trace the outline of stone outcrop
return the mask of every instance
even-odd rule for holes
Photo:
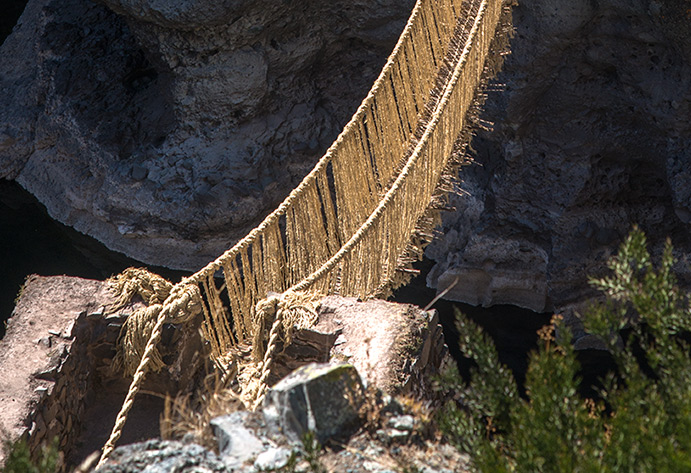
[[[691,20],[688,2],[675,0],[655,1],[524,0],[514,8],[515,35],[511,52],[496,82],[506,85],[503,92],[490,92],[483,119],[494,123],[493,131],[480,131],[472,146],[476,163],[461,170],[458,195],[451,197],[456,211],[445,215],[443,235],[428,248],[426,255],[437,263],[428,276],[428,284],[442,291],[458,278],[458,282],[445,297],[478,305],[513,304],[543,313],[593,297],[586,278],[603,274],[604,264],[636,222],[645,230],[657,251],[669,235],[682,261],[677,269],[686,287],[691,281],[687,257],[691,250],[691,77]]]
[[[32,276],[27,281],[8,325],[7,335],[0,341],[0,372],[4,373],[0,387],[0,430],[7,431],[11,440],[25,437],[33,453],[56,436],[65,461],[63,467],[73,466],[101,447],[107,440],[130,383],[112,364],[121,327],[128,316],[143,303],[136,301],[114,313],[109,312],[115,298],[104,282],[63,276],[49,277]],[[370,388],[390,394],[414,395],[428,393],[430,374],[436,373],[447,351],[435,311],[424,311],[414,306],[375,300],[360,303],[354,298],[330,296],[322,300],[318,322],[313,328],[296,330],[289,345],[279,347],[269,381],[272,385],[296,368],[315,361],[330,362],[350,361],[344,373],[359,384],[360,374]],[[157,373],[149,372],[126,423],[120,445],[158,436],[164,396],[196,392],[207,372],[206,352],[200,337],[199,320],[179,326],[166,324],[159,347],[166,367]],[[309,391],[312,404],[328,395],[343,396],[345,389],[341,387],[333,393],[317,382]],[[336,435],[330,429],[334,419],[318,417],[315,422],[321,427],[320,440]],[[359,408],[355,406],[347,419],[357,429]],[[275,407],[281,404],[280,394],[268,396]],[[351,398],[359,407],[364,401],[356,396],[356,385]],[[346,412],[344,405],[338,410],[342,414]],[[292,439],[300,441],[298,433]]]
[[[376,299],[362,302],[354,298],[330,296],[322,298],[318,322],[312,330],[337,335],[330,353],[330,359],[343,361],[353,364],[366,382],[389,394],[408,394],[420,395],[429,394],[431,374],[436,373],[448,353],[438,315],[436,310],[426,311],[409,304],[398,304]]]
[[[469,458],[449,445],[427,438],[422,417],[391,396],[364,392],[358,373],[351,364],[310,364],[298,369],[269,390],[266,400],[256,412],[240,411],[217,417],[211,421],[219,456],[188,442],[190,437],[184,437],[183,442],[153,440],[117,448],[99,472],[158,471],[195,472],[200,470],[244,472],[271,471],[327,471],[337,473],[385,473],[410,470],[436,473],[469,472]],[[370,424],[367,429],[360,428],[366,423]],[[332,448],[321,450],[322,444]]]
[[[104,282],[63,276],[48,277],[32,276],[27,280],[7,329],[7,334],[0,342],[0,370],[3,374],[0,386],[0,432],[6,433],[11,441],[24,437],[33,455],[56,437],[63,460],[62,471],[104,445],[129,386],[129,381],[111,367],[117,339],[124,321],[134,308],[130,306],[110,315],[105,308],[115,301]],[[193,326],[182,333],[170,326],[164,335],[162,346],[169,367],[165,372],[148,374],[143,390],[155,394],[140,396],[133,405],[132,420],[124,427],[122,443],[144,440],[158,434],[158,418],[162,410],[162,395],[168,392],[178,392],[188,387],[201,367],[199,335]],[[0,450],[0,464],[4,461]]]
[[[77,436],[63,435],[65,431],[78,432],[78,426],[85,410],[83,400],[93,396],[93,371],[101,362],[104,355],[102,343],[113,333],[101,325],[98,336],[94,337],[93,318],[85,315],[99,310],[98,304],[109,299],[101,283],[83,280],[76,284],[74,278],[50,278],[32,277],[26,283],[15,312],[22,315],[9,320],[6,336],[0,342],[0,370],[2,377],[0,384],[0,432],[14,440],[24,435],[32,452],[36,452],[43,442],[50,442],[54,436],[58,436],[60,449],[65,452],[74,446]],[[91,350],[87,350],[86,338],[92,342]],[[0,452],[0,465],[3,460],[4,448]]]
[[[283,199],[328,147],[366,94],[390,52],[412,8],[413,0],[339,0],[334,2],[212,1],[103,0],[101,4],[86,0],[30,0],[14,31],[0,49],[0,177],[13,179],[39,198],[54,218],[100,240],[111,248],[150,264],[196,270],[223,252]]]
[[[301,443],[305,435],[312,432],[321,445],[331,439],[346,439],[361,427],[361,408],[365,401],[365,390],[359,374],[353,365],[345,364],[330,365],[314,363],[298,368],[269,389],[262,405],[264,416],[271,429],[297,444]]]
[[[390,395],[413,395],[423,397],[431,392],[430,376],[438,371],[448,353],[438,312],[434,310],[425,311],[414,305],[389,302],[377,299],[362,301],[352,297],[326,296],[320,300],[317,323],[312,327],[295,330],[288,345],[279,340],[267,384],[272,385],[307,363],[348,362],[356,368],[366,384],[377,388]]]

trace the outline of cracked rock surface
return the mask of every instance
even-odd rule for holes
[[[428,277],[428,284],[441,292],[459,278],[445,298],[483,306],[513,304],[540,312],[559,310],[568,304],[577,304],[594,295],[587,283],[587,277],[602,275],[607,258],[614,253],[634,224],[640,224],[657,252],[669,235],[681,260],[677,270],[686,286],[690,279],[687,256],[691,250],[691,121],[691,12],[688,1],[558,0],[524,0],[514,7],[515,34],[511,52],[496,82],[505,84],[504,92],[490,92],[483,118],[494,123],[494,131],[481,131],[473,143],[476,164],[462,169],[458,195],[451,197],[456,211],[445,216],[443,235],[428,248],[426,255],[437,263]]]
[[[19,22],[0,50],[0,177],[16,180],[46,206],[51,216],[140,261],[194,271],[220,254],[270,212],[297,184],[335,138],[370,88],[408,18],[414,0],[340,0],[332,2],[102,0],[101,4],[87,0],[30,0]]]

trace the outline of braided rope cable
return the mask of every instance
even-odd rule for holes
[[[96,469],[100,468],[108,458],[114,449],[116,443],[120,437],[129,412],[133,405],[134,399],[140,388],[144,377],[146,368],[151,359],[151,355],[155,348],[161,336],[162,328],[166,318],[166,311],[162,310],[159,314],[157,320],[145,349],[143,356],[135,373],[129,389],[120,411],[116,417],[116,421],[110,436],[103,448],[102,454]]]
[[[99,467],[106,461],[119,437],[134,399],[138,391],[156,345],[160,339],[163,324],[171,313],[179,314],[182,310],[180,303],[187,292],[179,289],[187,286],[194,287],[202,305],[199,285],[209,278],[226,263],[246,251],[248,247],[293,206],[295,200],[303,194],[329,163],[349,133],[362,119],[368,107],[372,105],[376,93],[385,81],[404,42],[411,32],[424,0],[418,0],[402,34],[379,77],[351,120],[327,152],[300,184],[291,193],[263,222],[235,245],[199,271],[175,286],[161,308],[140,362],[110,438],[104,447]],[[482,0],[471,31],[460,58],[456,61],[451,79],[444,85],[440,100],[436,102],[431,119],[427,122],[422,137],[414,142],[414,148],[400,173],[366,220],[340,249],[316,270],[284,292],[282,296],[270,301],[270,305],[277,305],[276,316],[270,332],[266,351],[259,366],[258,385],[252,406],[257,407],[265,395],[267,381],[288,307],[284,296],[304,291],[338,265],[368,233],[380,219],[398,193],[422,155],[432,133],[436,128],[467,61],[476,35],[487,11],[488,2],[499,4],[501,0]]]
[[[270,331],[268,345],[261,366],[258,382],[258,386],[254,392],[251,392],[251,398],[246,401],[253,411],[263,399],[267,388],[267,380],[270,373],[270,369],[273,362],[273,358],[277,347],[277,343],[283,320],[284,311],[278,308],[276,312],[276,317]]]
[[[134,375],[127,394],[117,417],[110,436],[103,448],[102,454],[96,469],[103,465],[114,449],[117,442],[121,436],[129,412],[133,405],[135,396],[139,391],[146,372],[147,366],[151,361],[157,344],[161,337],[163,326],[171,315],[175,316],[184,312],[191,306],[198,305],[201,298],[198,286],[194,284],[189,284],[187,280],[184,280],[172,290],[170,295],[163,304],[152,329],[150,337]]]
[[[343,130],[310,172],[277,208],[263,220],[261,224],[257,226],[231,248],[189,278],[190,282],[198,283],[208,276],[213,274],[227,261],[235,257],[264,233],[266,229],[286,213],[296,199],[301,196],[333,158],[336,151],[355,127],[359,124],[368,109],[373,103],[378,91],[382,88],[390,73],[405,43],[411,34],[416,21],[419,15],[425,0],[417,0],[409,18],[393,50],[369,92]]]

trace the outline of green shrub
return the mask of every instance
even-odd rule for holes
[[[530,354],[524,397],[518,395],[515,381],[508,369],[499,362],[495,348],[479,327],[459,313],[458,322],[461,350],[478,364],[466,385],[456,370],[446,373],[442,381],[459,394],[439,412],[438,421],[444,435],[460,449],[470,454],[477,472],[691,472],[691,356],[687,340],[691,327],[691,314],[687,297],[681,295],[672,272],[674,261],[671,244],[667,241],[659,268],[652,264],[644,233],[635,228],[608,264],[612,275],[590,282],[606,294],[606,302],[592,307],[583,318],[586,329],[603,340],[616,363],[617,371],[603,378],[598,400],[579,396],[579,367],[572,345],[570,332],[557,315],[550,325],[541,330],[538,350]]]
[[[6,440],[3,441],[3,448],[5,456],[5,463],[1,473],[55,473],[58,469],[60,457],[58,449],[58,441],[56,437],[50,445],[43,448],[38,459],[34,461],[31,457],[30,450],[27,444],[24,440],[13,442]]]

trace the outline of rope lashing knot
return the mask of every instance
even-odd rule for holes
[[[202,298],[198,284],[190,283],[184,278],[180,283],[173,287],[168,298],[166,300],[163,305],[167,307],[167,316],[166,323],[180,324],[188,322],[202,311]]]
[[[128,303],[136,293],[150,305],[136,311],[128,317],[122,327],[115,358],[113,364],[114,369],[123,371],[126,376],[132,376],[138,367],[157,320],[163,315],[165,323],[181,324],[190,320],[202,311],[202,301],[199,287],[184,280],[175,286],[163,278],[144,269],[130,268],[108,281],[116,293],[117,300],[114,307],[121,307]],[[149,370],[158,371],[165,366],[158,348],[154,348],[150,355]]]
[[[111,290],[116,294],[116,301],[109,309],[109,313],[113,313],[128,304],[135,295],[139,295],[147,305],[162,303],[168,297],[173,286],[173,284],[162,277],[143,268],[137,268],[131,267],[126,269],[121,273],[110,278],[106,281]]]
[[[311,327],[317,322],[320,302],[323,295],[315,292],[303,291],[287,291],[281,294],[273,293],[256,304],[253,322],[255,329],[253,340],[252,361],[241,367],[237,378],[242,388],[240,396],[242,401],[248,409],[254,410],[263,400],[267,387],[267,383],[279,341],[283,341],[286,346],[292,339],[294,331]],[[268,335],[266,329],[271,326]]]
[[[199,287],[190,279],[184,279],[178,284],[169,288],[167,297],[161,302],[137,311],[129,317],[123,327],[114,365],[120,364],[133,379],[110,436],[104,447],[97,469],[103,465],[115,447],[116,443],[120,437],[129,412],[147,371],[151,369],[157,370],[164,366],[163,362],[156,346],[161,337],[163,326],[166,321],[174,323],[184,323],[198,314],[202,309],[202,301]],[[117,291],[118,286],[132,295],[156,287],[155,283],[150,285],[149,273],[145,270],[137,270],[136,282],[128,283],[124,274],[114,278]],[[166,290],[166,286],[157,281],[158,288]],[[151,292],[158,293],[155,300],[160,300],[161,290]],[[120,293],[118,299],[125,300]]]
[[[293,331],[311,327],[316,323],[321,299],[323,295],[314,292],[302,291],[287,291],[281,294],[272,293],[266,298],[259,301],[256,305],[253,320],[254,331],[252,357],[254,361],[261,361],[266,355],[264,346],[268,339],[266,351],[281,338],[288,344],[292,339]],[[272,327],[269,333],[267,328]]]
[[[266,298],[259,301],[256,305],[252,320],[253,337],[252,338],[252,361],[257,362],[262,361],[265,353],[265,343],[267,339],[267,327],[271,326],[276,318],[278,307],[280,300],[280,294],[274,293],[270,293]]]

